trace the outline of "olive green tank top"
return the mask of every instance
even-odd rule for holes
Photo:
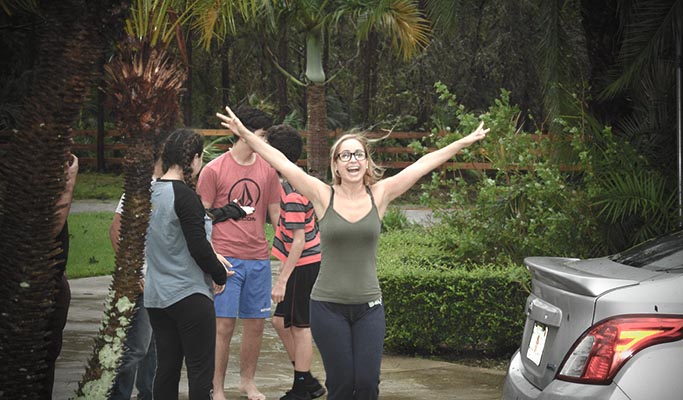
[[[322,259],[318,277],[312,290],[311,296],[313,300],[347,304],[361,304],[375,301],[382,297],[377,277],[376,264],[377,251],[381,227],[381,221],[371,191],[366,187],[372,203],[372,207],[368,214],[358,221],[353,223],[349,222],[334,210],[334,188],[332,191],[329,205],[323,218],[319,220],[319,225]]]

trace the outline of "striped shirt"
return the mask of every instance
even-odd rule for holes
[[[292,186],[287,182],[283,180],[280,198],[280,214],[272,248],[272,254],[278,259],[283,262],[287,259],[292,246],[293,238],[293,231],[299,229],[305,229],[305,243],[303,251],[296,265],[296,267],[310,264],[321,261],[320,242],[320,236],[315,218],[314,209],[310,201],[300,194],[296,192]]]

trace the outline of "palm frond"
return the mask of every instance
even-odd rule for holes
[[[633,85],[640,77],[644,68],[667,53],[667,49],[672,48],[676,35],[680,35],[681,28],[681,15],[683,15],[683,0],[653,0],[645,2],[627,2],[622,5],[624,18],[626,25],[624,32],[624,39],[619,58],[624,69],[620,76],[602,92],[602,98],[612,98]]]
[[[174,37],[179,37],[177,28],[185,24],[191,16],[192,4],[183,9],[183,8],[169,1],[159,0],[135,0],[128,18],[125,23],[125,29],[129,37],[133,38],[139,43],[144,43],[152,47],[159,45],[167,49]]]
[[[207,163],[216,158],[225,152],[226,144],[232,143],[232,136],[221,136],[217,138],[207,142],[204,147],[202,158],[204,163]]]
[[[295,109],[286,115],[282,123],[293,127],[298,130],[304,130],[305,122],[299,112]]]
[[[630,218],[635,217],[654,227],[660,227],[666,230],[672,226],[675,197],[665,178],[650,171],[640,170],[633,171],[613,171],[606,174],[602,179],[603,194],[592,204],[599,208],[599,215],[612,224],[622,223]]]
[[[416,1],[408,0],[382,0],[374,2],[352,2],[338,9],[333,18],[336,24],[344,15],[350,15],[352,20],[357,21],[357,40],[365,40],[371,31],[376,31],[387,35],[390,39],[392,47],[397,50],[403,59],[408,59],[427,46],[431,38],[431,27],[429,21],[425,18]]]
[[[623,117],[619,122],[619,126],[620,130],[626,138],[631,140],[640,136],[644,133],[648,131],[648,127],[645,125],[649,125],[649,121],[644,120],[638,116],[630,114]]]
[[[39,10],[38,9],[37,0],[0,0],[0,7],[8,16],[12,16],[14,12],[20,10],[29,12],[37,14]]]
[[[652,160],[661,159],[672,159],[663,155],[674,149],[666,143],[671,143],[674,133],[675,120],[676,112],[671,108],[675,106],[671,100],[672,93],[671,89],[675,84],[675,71],[667,61],[659,60],[649,65],[643,72],[638,82],[634,82],[632,93],[632,113],[620,119],[618,126],[620,133],[638,148],[640,154]]]
[[[545,84],[544,91],[544,103],[547,114],[554,118],[564,111],[569,103],[574,102],[571,98],[574,89],[571,84],[584,76],[587,63],[587,57],[585,51],[585,35],[580,24],[579,5],[577,1],[547,1],[539,0],[540,25],[543,33],[539,46],[542,62],[542,80]]]
[[[204,0],[197,0],[192,7],[192,29],[199,33],[199,45],[208,50],[213,40],[216,39],[220,42],[230,35],[235,33],[237,29],[236,24],[241,17],[244,21],[254,20],[259,15],[272,16],[275,11],[273,3],[269,0],[238,0],[226,1]]]
[[[454,28],[458,20],[457,10],[463,7],[462,1],[450,0],[426,0],[426,10],[430,21],[433,21],[434,26],[446,30]]]
[[[294,76],[288,71],[283,67],[281,66],[276,57],[273,53],[269,46],[266,46],[266,50],[270,57],[273,64],[276,68],[279,71],[293,83],[298,86],[302,87],[306,87],[306,84]]]
[[[200,34],[198,39],[200,46],[207,50],[210,48],[211,43],[214,38],[224,38],[228,32],[235,32],[235,16],[231,6],[224,10],[221,6],[221,2],[209,1],[198,1],[193,11],[193,18],[192,29]]]

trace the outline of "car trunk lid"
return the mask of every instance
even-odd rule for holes
[[[626,286],[638,285],[640,281],[652,274],[628,268],[605,259],[580,261],[576,259],[552,257],[531,257],[524,260],[532,276],[532,292],[526,303],[527,318],[520,350],[524,367],[523,374],[533,384],[542,390],[552,381],[561,363],[574,343],[593,323],[593,316],[596,299],[602,294]]]

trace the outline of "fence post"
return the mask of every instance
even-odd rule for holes
[[[104,104],[105,95],[102,89],[104,87],[104,65],[105,61],[103,56],[101,56],[98,61],[100,74],[100,83],[97,92],[97,114],[96,153],[96,170],[101,173],[106,171],[104,147],[104,138],[105,134],[104,125]]]

